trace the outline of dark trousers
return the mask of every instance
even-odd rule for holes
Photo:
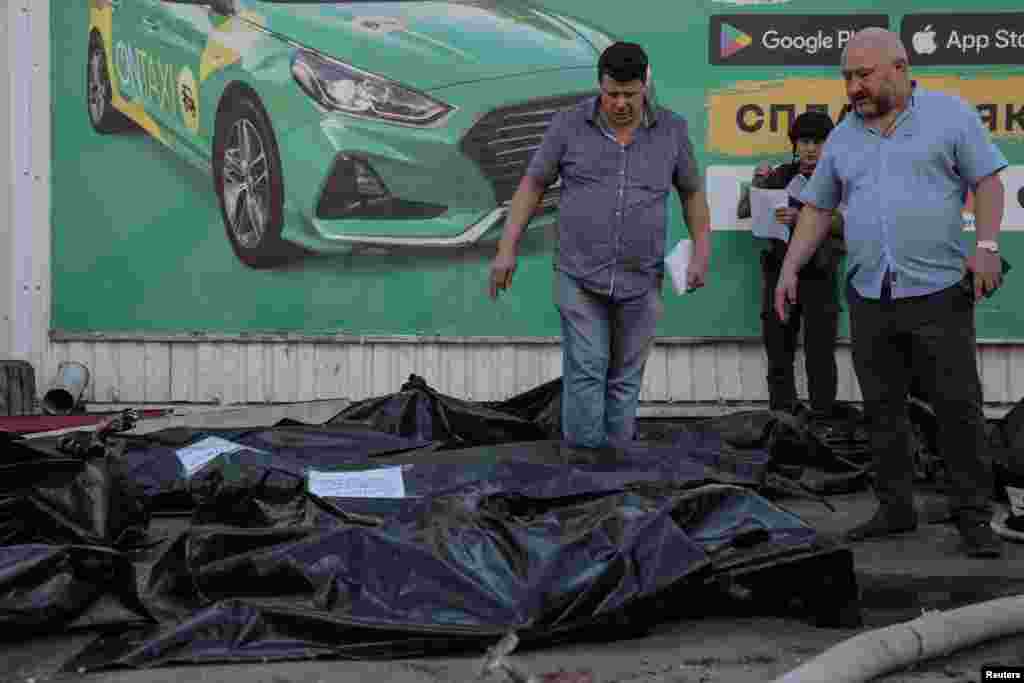
[[[835,353],[839,314],[839,306],[836,275],[837,264],[832,262],[826,270],[819,271],[806,268],[801,272],[798,283],[797,302],[791,309],[791,314],[785,323],[780,320],[774,310],[774,293],[780,275],[781,261],[772,251],[764,251],[762,256],[763,293],[762,306],[762,335],[767,357],[770,406],[771,410],[790,410],[797,402],[794,368],[797,341],[802,321],[804,329],[805,368],[808,380],[808,391],[812,410],[829,413],[833,410],[837,392],[837,368]]]
[[[950,499],[954,514],[964,517],[987,517],[990,513],[991,473],[981,459],[985,446],[985,435],[981,385],[977,365],[973,301],[958,285],[930,295],[889,301],[862,298],[851,285],[846,286],[850,311],[853,360],[870,426],[876,494],[881,504],[905,509],[913,501],[913,458],[910,448],[906,400],[910,386],[915,380],[936,413],[940,451],[951,480]]]

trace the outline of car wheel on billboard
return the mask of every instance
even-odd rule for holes
[[[87,110],[92,127],[98,132],[105,134],[120,132],[133,127],[131,120],[112,106],[112,90],[106,54],[98,35],[94,33],[90,37],[88,58],[86,68],[86,90]]]
[[[294,258],[299,250],[281,239],[283,220],[283,181],[277,144],[269,119],[256,96],[250,90],[236,89],[227,93],[217,116],[213,160],[215,185],[228,238],[237,257],[248,266],[255,268],[267,268],[280,265]]]

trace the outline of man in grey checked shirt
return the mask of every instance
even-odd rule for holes
[[[668,199],[673,186],[679,194],[693,244],[687,289],[703,287],[710,254],[709,211],[684,117],[652,104],[648,97],[648,58],[640,45],[619,42],[606,49],[598,61],[599,95],[555,116],[515,195],[490,273],[490,296],[509,287],[516,265],[519,240],[544,191],[559,175],[562,179],[557,256],[555,260],[555,298],[562,320],[563,378],[562,419],[564,440],[571,446],[589,448],[616,447],[635,438],[635,418],[644,369],[663,308],[662,296]]]

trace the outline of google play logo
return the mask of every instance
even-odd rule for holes
[[[720,52],[722,60],[728,58],[752,44],[752,39],[750,35],[722,21],[720,31]]]

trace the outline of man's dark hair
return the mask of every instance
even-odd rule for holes
[[[645,83],[647,78],[648,58],[642,47],[636,43],[622,42],[616,42],[607,48],[601,55],[598,65],[598,81],[602,80],[605,74],[615,81],[622,83],[638,80]]]

